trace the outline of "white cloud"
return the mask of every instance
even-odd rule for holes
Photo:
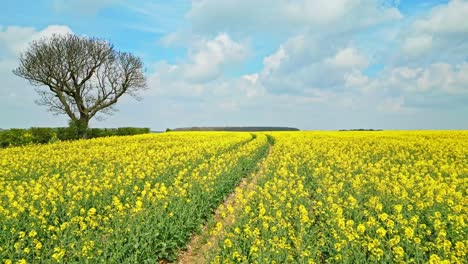
[[[0,48],[8,50],[8,57],[18,56],[20,52],[24,51],[28,46],[31,41],[40,39],[48,37],[54,34],[61,34],[72,33],[72,31],[69,27],[61,25],[50,25],[43,30],[39,31],[32,27],[26,27],[14,26],[0,27]]]
[[[243,62],[248,55],[250,51],[247,44],[234,41],[227,33],[222,33],[210,39],[204,38],[197,36],[189,36],[193,41],[189,43],[188,50],[188,55],[186,59],[175,64],[170,64],[164,61],[157,62],[154,66],[154,73],[150,75],[148,81],[150,89],[149,93],[155,93],[159,95],[168,96],[199,97],[206,95],[217,95],[222,94],[233,87],[239,91],[239,86],[235,83],[228,83],[222,78],[224,75],[224,70]],[[253,86],[248,76],[246,79],[240,80],[249,87]],[[258,93],[253,91],[248,92],[250,97]]]
[[[248,56],[248,47],[244,44],[233,41],[226,33],[221,33],[213,39],[202,39],[196,42],[194,46],[190,48],[189,55],[189,62],[184,67],[184,74],[187,79],[194,81],[205,81],[213,79],[222,74],[222,69],[227,66],[241,62]]]
[[[259,83],[259,74],[252,74],[250,75],[245,75],[241,77],[243,78],[235,82],[234,89],[235,90],[241,91],[241,97],[245,97],[248,99],[250,99],[258,97],[263,96],[267,93],[265,89],[261,83]]]
[[[466,77],[468,74],[468,63],[464,63],[459,65],[455,65],[444,63],[436,63],[424,68],[418,67],[419,68],[400,67],[394,68],[390,70],[389,74],[386,74],[381,77],[382,86],[387,86],[391,89],[396,89],[408,92],[412,92],[416,93],[421,92],[432,92],[450,94],[468,94],[468,78]],[[386,80],[387,85],[383,84]]]
[[[377,110],[384,112],[407,113],[413,113],[419,109],[427,109],[440,108],[445,110],[456,109],[465,105],[468,100],[468,63],[464,63],[455,65],[444,63],[435,63],[424,67],[397,67],[387,69],[376,78],[370,80],[364,84],[362,91],[364,90],[363,97],[373,96],[373,101],[376,105]]]
[[[49,37],[55,34],[62,35],[68,34],[72,34],[73,33],[71,29],[67,26],[59,25],[48,25],[44,30],[40,31],[36,34],[31,37],[35,40],[38,39],[45,38]]]
[[[263,69],[257,73],[258,77],[257,82],[262,84],[269,92],[280,94],[288,94],[305,95],[308,91],[315,90],[319,90],[323,91],[330,90],[334,92],[338,91],[350,86],[363,85],[366,77],[355,75],[369,65],[368,58],[356,48],[347,46],[347,41],[334,36],[330,38],[326,36],[318,37],[311,34],[302,34],[290,38],[280,45],[279,48],[270,55],[266,56],[263,61]]]
[[[426,18],[415,22],[415,26],[418,30],[426,32],[435,33],[468,33],[468,25],[467,21],[468,13],[468,1],[464,0],[450,0],[447,5],[438,6],[433,9],[430,15]]]
[[[270,72],[274,71],[280,67],[282,61],[287,58],[287,56],[285,50],[283,46],[281,46],[276,52],[269,56],[265,57],[263,61],[264,69],[264,73],[267,74],[272,73]]]
[[[247,43],[237,42],[231,39],[229,35],[225,33],[221,33],[213,38],[203,38],[199,36],[191,35],[184,37],[178,34],[166,36],[163,42],[168,45],[174,45],[176,42],[182,44],[178,39],[180,38],[191,39],[184,44],[187,45],[188,55],[186,59],[175,64],[168,64],[165,62],[160,62],[156,63],[155,74],[150,78],[166,79],[172,82],[187,82],[189,85],[192,84],[208,82],[216,79],[223,75],[224,70],[244,62],[244,61],[250,53],[250,50]]]
[[[468,1],[457,0],[453,0],[445,4],[438,5],[425,15],[420,18],[415,20],[406,30],[402,30],[402,47],[403,53],[400,59],[402,64],[409,63],[417,64],[422,62],[429,63],[442,62],[460,63],[467,58],[461,55],[468,49],[468,25],[467,21],[468,13]]]
[[[411,56],[418,56],[427,53],[432,47],[432,37],[431,35],[423,34],[424,35],[413,36],[415,37],[410,37],[406,39],[404,44],[403,49],[405,53]]]
[[[419,68],[399,67],[397,68],[392,69],[391,74],[391,79],[406,80],[414,79],[418,77],[424,69]]]
[[[437,90],[449,94],[468,94],[468,62],[460,65],[453,65],[445,63],[436,63],[438,64],[433,64],[429,67],[423,70],[415,81],[417,89],[424,91]]]
[[[345,75],[345,86],[349,87],[362,88],[366,87],[369,82],[369,78],[363,74],[362,73],[361,71],[355,70],[351,72],[346,74]]]
[[[31,36],[37,33],[35,29],[31,27],[7,26],[9,27],[0,27],[0,44],[2,47],[2,49],[7,51],[9,56],[16,55],[27,45],[27,42],[31,40]]]
[[[249,75],[246,75],[242,76],[244,79],[250,81],[250,83],[254,84],[257,83],[259,76],[259,74],[253,74]]]
[[[356,49],[347,47],[349,48],[345,48],[338,51],[333,58],[327,59],[327,62],[333,65],[338,67],[353,68],[363,68],[367,67],[369,63],[368,61],[364,56],[360,55]]]
[[[183,71],[179,65],[173,65],[163,61],[161,62],[157,62],[154,66],[154,73],[148,77],[148,82],[149,90],[145,92],[149,94],[155,93],[159,95],[180,95],[199,96],[203,93],[205,89],[203,85],[195,83],[191,83],[184,79],[184,75]]]

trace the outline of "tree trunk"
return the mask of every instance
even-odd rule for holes
[[[89,117],[83,115],[79,117],[81,118],[77,120],[76,119],[75,125],[76,131],[78,138],[86,138],[87,136],[87,132],[89,124]]]

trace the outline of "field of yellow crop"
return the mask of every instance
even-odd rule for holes
[[[198,230],[219,203],[231,192],[242,177],[253,169],[266,150],[267,143],[265,134],[254,136],[248,133],[180,133],[126,137],[114,137],[55,144],[4,149],[0,151],[0,263],[41,263],[54,261],[67,263],[92,261],[141,263],[145,261],[174,260],[178,249],[183,247],[194,231]]]
[[[468,263],[468,131],[386,131],[382,132],[279,132],[265,133],[185,132],[105,138],[0,149],[0,263],[72,263],[95,262],[154,263],[158,261],[176,261],[195,233],[203,232],[217,238],[205,253],[204,262],[222,263]],[[256,174],[251,188],[236,188],[241,179]],[[234,202],[225,206],[221,203],[235,190]],[[203,227],[211,218],[213,222],[205,231]],[[217,207],[220,218],[212,218]]]
[[[340,132],[326,133],[302,132],[298,133],[274,133],[275,145],[267,160],[266,171],[253,190],[236,194],[237,203],[242,205],[229,218],[228,224],[222,220],[224,228],[214,228],[211,233],[222,237],[211,257],[213,263],[371,263],[467,263],[468,239],[467,227],[468,185],[468,132]],[[222,215],[230,215],[226,208]]]

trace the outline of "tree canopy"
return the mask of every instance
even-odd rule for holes
[[[115,50],[112,44],[107,41],[100,39],[68,34],[66,35],[57,35],[32,42],[27,50],[20,55],[19,67],[13,70],[13,73],[28,80],[33,85],[37,87],[36,91],[40,97],[36,102],[37,104],[47,106],[50,111],[56,114],[67,114],[77,128],[84,137],[90,120],[100,113],[111,114],[115,111],[115,105],[122,95],[128,94],[138,99],[138,91],[146,88],[146,78],[144,74],[142,59],[130,53]]]

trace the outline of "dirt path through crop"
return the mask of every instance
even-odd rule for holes
[[[241,204],[234,199],[239,192],[245,193],[252,190],[256,185],[258,180],[265,170],[265,164],[270,153],[271,153],[273,146],[273,141],[270,135],[266,135],[269,137],[268,143],[269,147],[267,153],[259,163],[258,165],[258,169],[251,175],[242,179],[240,183],[235,189],[222,204],[224,208],[231,206],[234,208],[234,212],[223,218],[220,213],[220,206],[215,212],[212,222],[216,223],[220,222],[225,230],[227,228],[232,224],[232,216],[234,216],[238,210],[242,210]],[[205,263],[207,260],[207,256],[217,245],[219,241],[223,241],[224,237],[223,235],[214,236],[210,235],[210,231],[209,224],[206,224],[203,228],[201,232],[193,237],[187,246],[187,250],[181,253],[180,257],[176,263],[183,264],[192,264]]]

